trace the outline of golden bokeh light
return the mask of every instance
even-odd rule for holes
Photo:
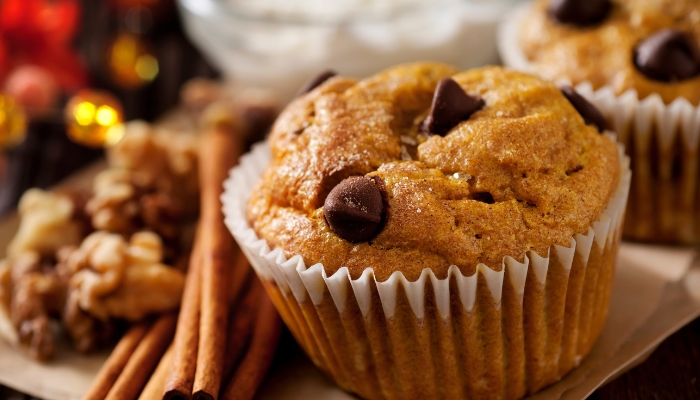
[[[94,104],[87,102],[81,102],[74,107],[73,114],[77,123],[84,126],[90,125],[93,121],[95,116],[95,108]]]
[[[152,81],[157,76],[159,71],[159,67],[158,62],[156,58],[150,55],[146,54],[141,56],[137,59],[135,67],[135,71],[139,77],[145,81]]]
[[[128,88],[134,88],[139,87],[152,81],[156,78],[159,72],[159,68],[158,61],[153,52],[152,48],[140,36],[130,33],[119,33],[112,41],[108,47],[107,54],[107,68],[113,80],[121,86]]]
[[[21,143],[26,136],[27,126],[27,120],[25,112],[22,109],[12,98],[5,94],[0,93],[0,148],[5,148],[15,146]]]
[[[70,139],[81,144],[92,147],[99,147],[112,145],[118,142],[123,135],[123,113],[121,105],[115,97],[107,92],[84,89],[70,99],[66,106],[65,113],[67,132]]]
[[[107,105],[103,105],[98,107],[95,115],[95,119],[98,124],[103,126],[110,127],[114,125],[118,122],[118,118],[117,111],[113,108]]]

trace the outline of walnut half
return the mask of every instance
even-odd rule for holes
[[[77,300],[81,309],[93,316],[102,320],[118,318],[134,321],[139,320],[150,314],[174,310],[179,306],[184,284],[184,274],[172,267],[162,264],[163,250],[161,239],[153,232],[139,232],[133,235],[128,243],[121,235],[98,231],[88,236],[80,247],[68,258],[67,266],[74,274],[71,280],[71,291],[77,293]]]
[[[52,257],[59,248],[68,245],[79,245],[82,235],[82,229],[79,222],[74,220],[74,203],[70,197],[37,189],[30,189],[24,193],[19,203],[20,226],[15,236],[8,246],[7,250],[8,256],[12,257],[28,252],[36,252],[43,256]]]

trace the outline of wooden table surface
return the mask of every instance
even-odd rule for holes
[[[700,318],[698,318],[663,342],[653,354],[643,363],[600,389],[588,399],[592,400],[616,400],[620,399],[639,400],[655,399],[664,400],[693,400],[700,399]]]
[[[663,342],[653,354],[643,363],[600,389],[590,396],[588,400],[645,400],[650,399],[667,400],[691,400],[700,399],[700,317]],[[32,400],[35,398],[24,395],[0,385],[0,400]]]

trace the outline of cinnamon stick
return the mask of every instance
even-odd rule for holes
[[[223,370],[223,359],[226,342],[226,327],[229,308],[229,298],[236,293],[231,294],[231,270],[236,251],[236,246],[231,235],[224,224],[224,218],[221,208],[220,198],[228,171],[236,163],[241,151],[241,146],[235,134],[235,129],[213,128],[204,133],[200,144],[199,163],[201,195],[201,210],[200,221],[202,228],[199,232],[201,265],[201,295],[199,337],[199,345],[193,392],[193,399],[212,400],[216,399],[221,387],[221,381]]]
[[[142,323],[133,326],[124,334],[100,370],[87,393],[83,396],[83,400],[101,400],[105,398],[139,344],[148,331],[150,323]]]
[[[199,243],[196,239],[190,259],[190,264],[186,279],[173,345],[173,352],[171,369],[166,380],[163,398],[167,400],[189,400],[191,396],[195,373],[199,339],[200,304],[201,298],[201,260],[199,256]],[[201,224],[198,228],[198,232],[202,229]]]
[[[230,305],[234,305],[243,289],[251,281],[250,277],[252,274],[252,269],[246,256],[240,249],[238,249],[232,267],[228,300]]]
[[[261,299],[260,309],[256,319],[251,343],[248,352],[224,390],[221,397],[224,400],[248,400],[252,399],[267,373],[273,358],[280,335],[282,322],[276,310],[268,296],[264,295]]]
[[[171,344],[161,359],[140,395],[138,400],[152,400],[162,398],[167,377],[171,366],[173,353],[173,345]]]
[[[105,398],[107,400],[131,400],[137,397],[170,343],[172,339],[176,323],[177,317],[175,313],[162,314],[151,327],[129,359],[121,373]]]
[[[229,378],[248,343],[253,329],[261,297],[264,296],[262,285],[257,278],[253,278],[248,290],[243,298],[235,307],[230,317],[228,338],[224,362],[224,378]]]

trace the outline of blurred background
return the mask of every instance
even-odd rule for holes
[[[464,68],[498,61],[495,46],[495,24],[515,0],[175,0],[0,0],[0,215],[12,210],[23,191],[34,186],[45,188],[103,155],[103,147],[120,139],[121,122],[136,119],[154,120],[182,108],[182,102],[197,102],[214,92],[225,91],[243,93],[252,88],[268,100],[284,105],[303,82],[327,67],[345,75],[361,77],[398,63],[420,60],[444,61]],[[200,82],[182,98],[183,85],[194,77],[216,79],[217,88]]]
[[[89,96],[96,93],[106,95],[119,115],[114,118],[127,120],[138,118],[153,120],[178,102],[178,91],[182,83],[195,76],[215,77],[219,73],[208,64],[184,34],[175,2],[170,0],[56,0],[0,0],[0,86],[2,90],[0,107],[0,215],[12,209],[24,190],[33,186],[46,187],[102,155],[103,149],[69,140],[64,110],[69,100],[80,92]]]

